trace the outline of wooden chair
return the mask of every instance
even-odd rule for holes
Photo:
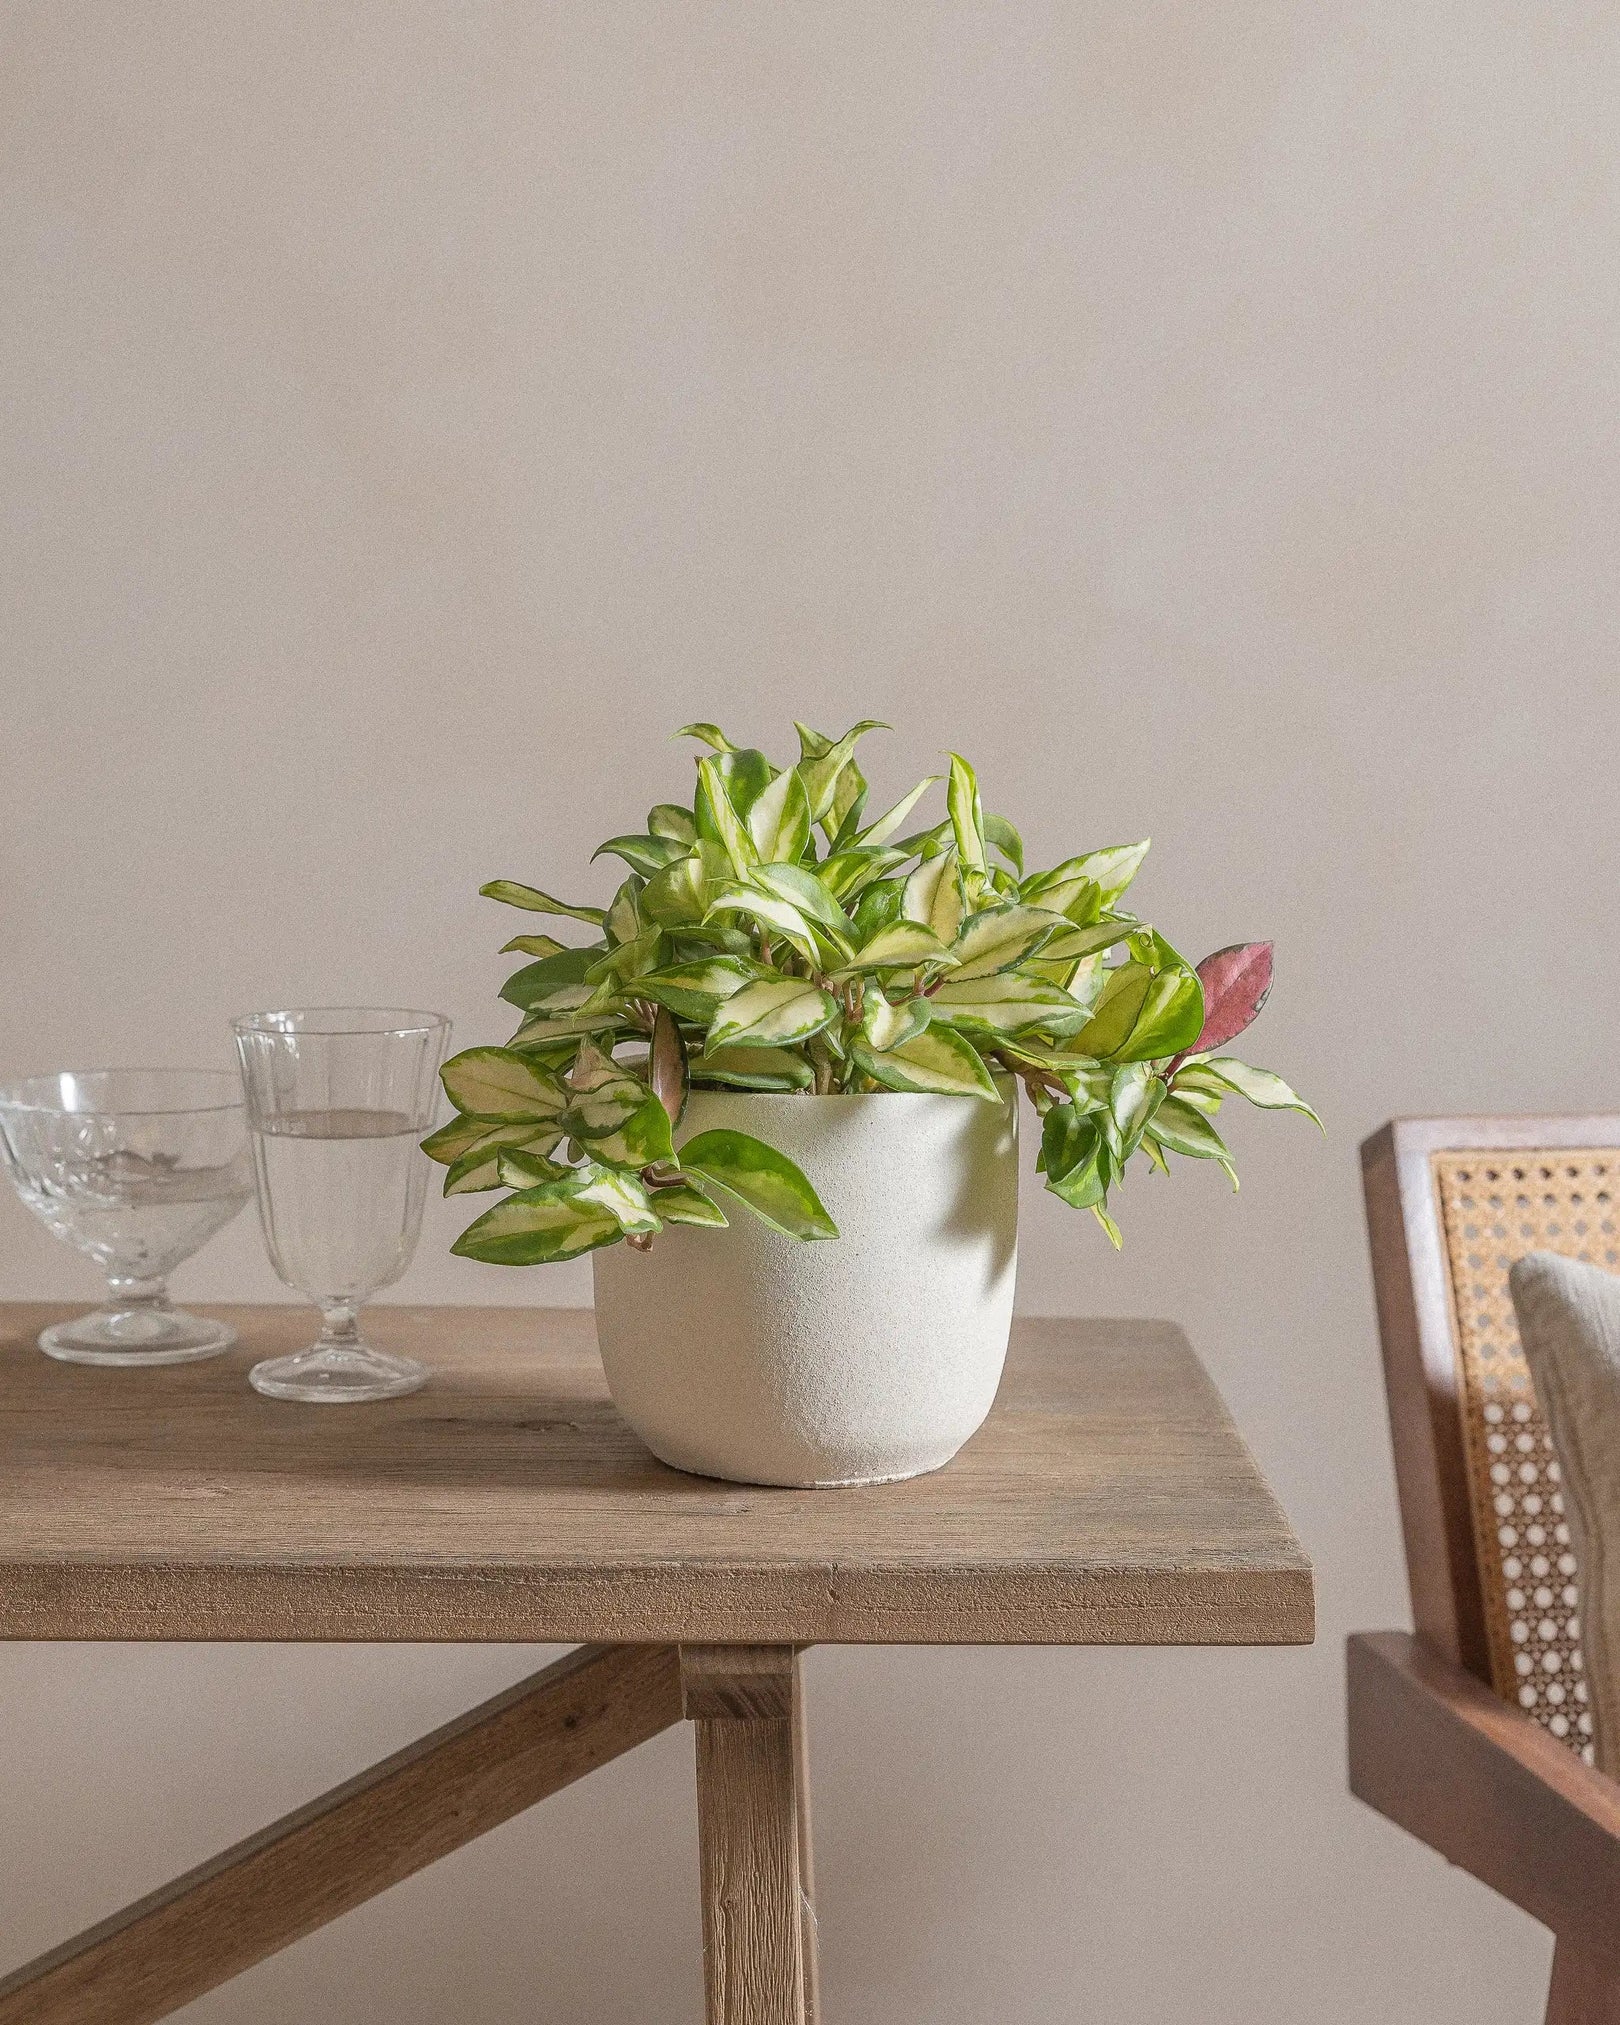
[[[1525,1119],[1396,1120],[1362,1146],[1365,1193],[1415,1632],[1354,1635],[1348,1649],[1350,1787],[1360,1798],[1542,1921],[1557,1935],[1547,2025],[1620,2025],[1620,1784],[1593,1768],[1576,1608],[1576,1575],[1553,1453],[1518,1341],[1506,1276],[1513,1260],[1534,1249],[1554,1250],[1620,1271],[1620,1116]]]

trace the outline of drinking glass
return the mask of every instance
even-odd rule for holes
[[[433,1124],[440,1067],[451,1023],[439,1014],[398,1009],[322,1008],[255,1013],[232,1022],[241,1062],[259,1210],[270,1259],[281,1279],[318,1304],[324,1318],[318,1340],[304,1351],[259,1363],[249,1373],[253,1387],[272,1397],[325,1404],[375,1400],[411,1393],[427,1379],[424,1366],[364,1342],[358,1312],[368,1297],[399,1279],[410,1263],[419,1233],[429,1163],[417,1143]]]
[[[39,1348],[63,1362],[129,1366],[170,1364],[213,1356],[236,1340],[232,1328],[173,1308],[164,1282],[171,1271],[235,1216],[252,1193],[240,1085],[228,1072],[172,1070],[60,1071],[0,1086],[0,1158],[23,1201],[54,1234],[95,1260],[107,1277],[107,1301],[93,1313],[45,1329]]]

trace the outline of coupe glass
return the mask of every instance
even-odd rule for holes
[[[439,1014],[398,1009],[327,1008],[256,1013],[233,1022],[241,1062],[260,1216],[271,1260],[280,1278],[319,1305],[324,1320],[319,1339],[305,1351],[256,1364],[250,1372],[251,1385],[268,1396],[322,1404],[383,1399],[415,1391],[428,1377],[420,1363],[370,1346],[360,1335],[358,1312],[368,1297],[399,1279],[411,1262],[419,1232],[429,1164],[417,1143],[433,1124],[440,1067],[451,1023]]]
[[[0,1157],[25,1204],[58,1236],[96,1261],[106,1274],[108,1293],[104,1307],[41,1333],[40,1348],[64,1362],[127,1366],[171,1364],[215,1355],[236,1340],[232,1328],[173,1308],[164,1285],[168,1274],[234,1217],[252,1193],[240,1086],[227,1072],[164,1070],[61,1071],[0,1086]]]

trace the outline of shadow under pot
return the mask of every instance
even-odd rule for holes
[[[725,1230],[668,1227],[645,1254],[621,1244],[594,1254],[598,1341],[610,1391],[622,1416],[660,1459],[681,1470],[742,1482],[808,1488],[880,1483],[931,1472],[950,1460],[987,1417],[999,1384],[1008,1344],[1016,1270],[1018,1178],[1016,1104],[963,1096],[884,1093],[840,1095],[693,1092],[679,1136],[725,1127],[762,1138],[801,1167],[839,1228],[837,1240],[796,1241],[740,1211]]]

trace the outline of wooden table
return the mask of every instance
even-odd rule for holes
[[[608,1403],[588,1311],[383,1308],[368,1313],[368,1333],[432,1367],[432,1383],[407,1399],[331,1410],[265,1400],[245,1386],[247,1364],[306,1341],[311,1317],[297,1307],[222,1309],[243,1340],[217,1361],[134,1373],[55,1364],[32,1347],[56,1309],[0,1306],[0,1634],[8,1638],[569,1642],[580,1649],[0,1981],[0,2025],[134,2025],[158,2018],[684,1717],[696,1728],[707,2015],[723,2025],[805,2025],[816,2017],[815,1936],[797,1651],[809,1643],[1307,1643],[1314,1616],[1310,1565],[1187,1341],[1166,1322],[1021,1321],[992,1419],[946,1470],[899,1485],[823,1492],[746,1487],[682,1475],[653,1461]]]

